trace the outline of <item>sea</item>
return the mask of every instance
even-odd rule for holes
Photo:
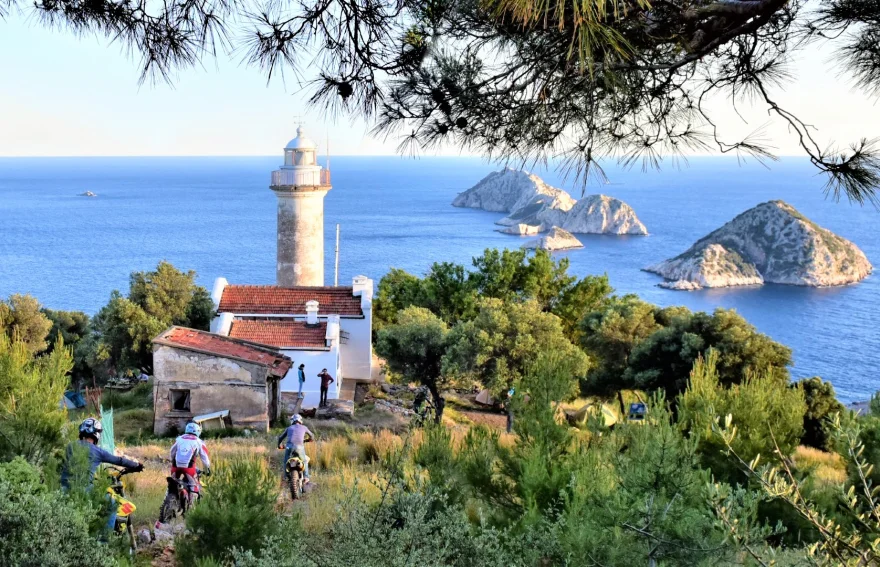
[[[233,283],[266,284],[275,282],[276,198],[268,187],[270,172],[279,165],[279,157],[142,157],[134,158],[0,158],[0,297],[29,292],[49,308],[96,313],[115,289],[126,291],[130,272],[153,269],[163,258],[181,269],[197,271],[197,282],[209,288],[219,275]],[[608,183],[584,186],[553,167],[532,169],[550,184],[568,190],[574,197],[601,192],[629,202],[649,230],[650,236],[579,236],[585,248],[556,255],[568,258],[574,275],[607,274],[617,294],[633,293],[661,306],[684,305],[693,310],[735,309],[764,333],[794,349],[793,377],[819,376],[832,382],[842,401],[864,400],[880,388],[880,272],[855,285],[819,289],[777,285],[687,292],[659,289],[660,278],[640,269],[683,251],[698,239],[758,203],[776,199],[787,201],[812,220],[857,244],[875,264],[880,263],[879,210],[824,195],[824,178],[803,158],[786,158],[767,167],[755,162],[739,163],[736,158],[702,157],[648,171],[606,165]],[[469,263],[486,248],[517,248],[528,238],[496,233],[494,222],[504,214],[451,207],[452,198],[501,166],[477,158],[423,157],[332,157],[332,188],[325,201],[325,280],[334,283],[335,226],[340,225],[338,282],[343,286],[360,273],[378,281],[392,266],[422,275],[434,261]],[[78,196],[87,190],[98,194],[93,198]]]

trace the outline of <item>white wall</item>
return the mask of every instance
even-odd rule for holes
[[[371,376],[372,345],[371,336],[371,310],[365,310],[365,318],[361,319],[350,318],[341,318],[340,329],[348,334],[348,339],[346,343],[341,344],[340,349],[342,361],[342,372],[346,378],[361,380],[369,380]]]
[[[320,379],[317,375],[323,368],[327,368],[329,372],[335,381],[330,386],[327,399],[338,399],[342,380],[338,369],[339,365],[339,352],[335,349],[327,351],[287,350],[282,349],[281,353],[287,355],[295,362],[285,377],[280,381],[280,392],[297,392],[299,388],[298,375],[298,368],[300,364],[306,364],[304,369],[306,380],[303,388],[304,400],[302,406],[306,408],[317,407],[320,401]]]

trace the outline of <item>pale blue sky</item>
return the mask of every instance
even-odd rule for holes
[[[236,58],[221,55],[217,61],[207,60],[204,68],[182,70],[173,86],[162,83],[138,85],[138,64],[117,45],[93,37],[78,38],[67,32],[49,31],[19,14],[0,23],[0,156],[223,155],[275,155],[294,134],[294,115],[306,115],[310,135],[323,146],[329,133],[332,155],[394,154],[397,143],[393,139],[386,142],[368,137],[365,123],[327,119],[306,108],[304,95],[293,81],[267,83],[261,72],[238,62]],[[880,107],[872,100],[852,90],[847,77],[838,75],[828,62],[830,53],[811,49],[791,67],[799,79],[776,97],[819,129],[817,139],[823,145],[832,140],[847,144],[863,137],[880,137]],[[751,131],[768,121],[765,110],[743,109],[749,123],[743,124],[726,101],[719,101],[715,107],[720,123],[732,134]],[[801,154],[784,125],[778,120],[765,134],[781,155]],[[458,148],[446,148],[441,154],[460,155]]]

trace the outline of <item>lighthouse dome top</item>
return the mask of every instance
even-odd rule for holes
[[[317,150],[317,144],[305,134],[303,126],[299,126],[297,130],[297,136],[288,143],[285,149],[290,150]]]

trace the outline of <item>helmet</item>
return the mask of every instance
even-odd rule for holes
[[[202,433],[202,429],[200,425],[194,422],[191,422],[186,425],[185,430],[185,434],[192,434],[196,436],[196,437],[200,437],[201,433]]]
[[[302,424],[302,416],[299,414],[294,414],[290,419],[291,424],[298,423]]]
[[[79,440],[88,437],[92,438],[96,443],[100,442],[101,435],[103,430],[100,420],[91,417],[86,419],[80,424],[79,431]]]

